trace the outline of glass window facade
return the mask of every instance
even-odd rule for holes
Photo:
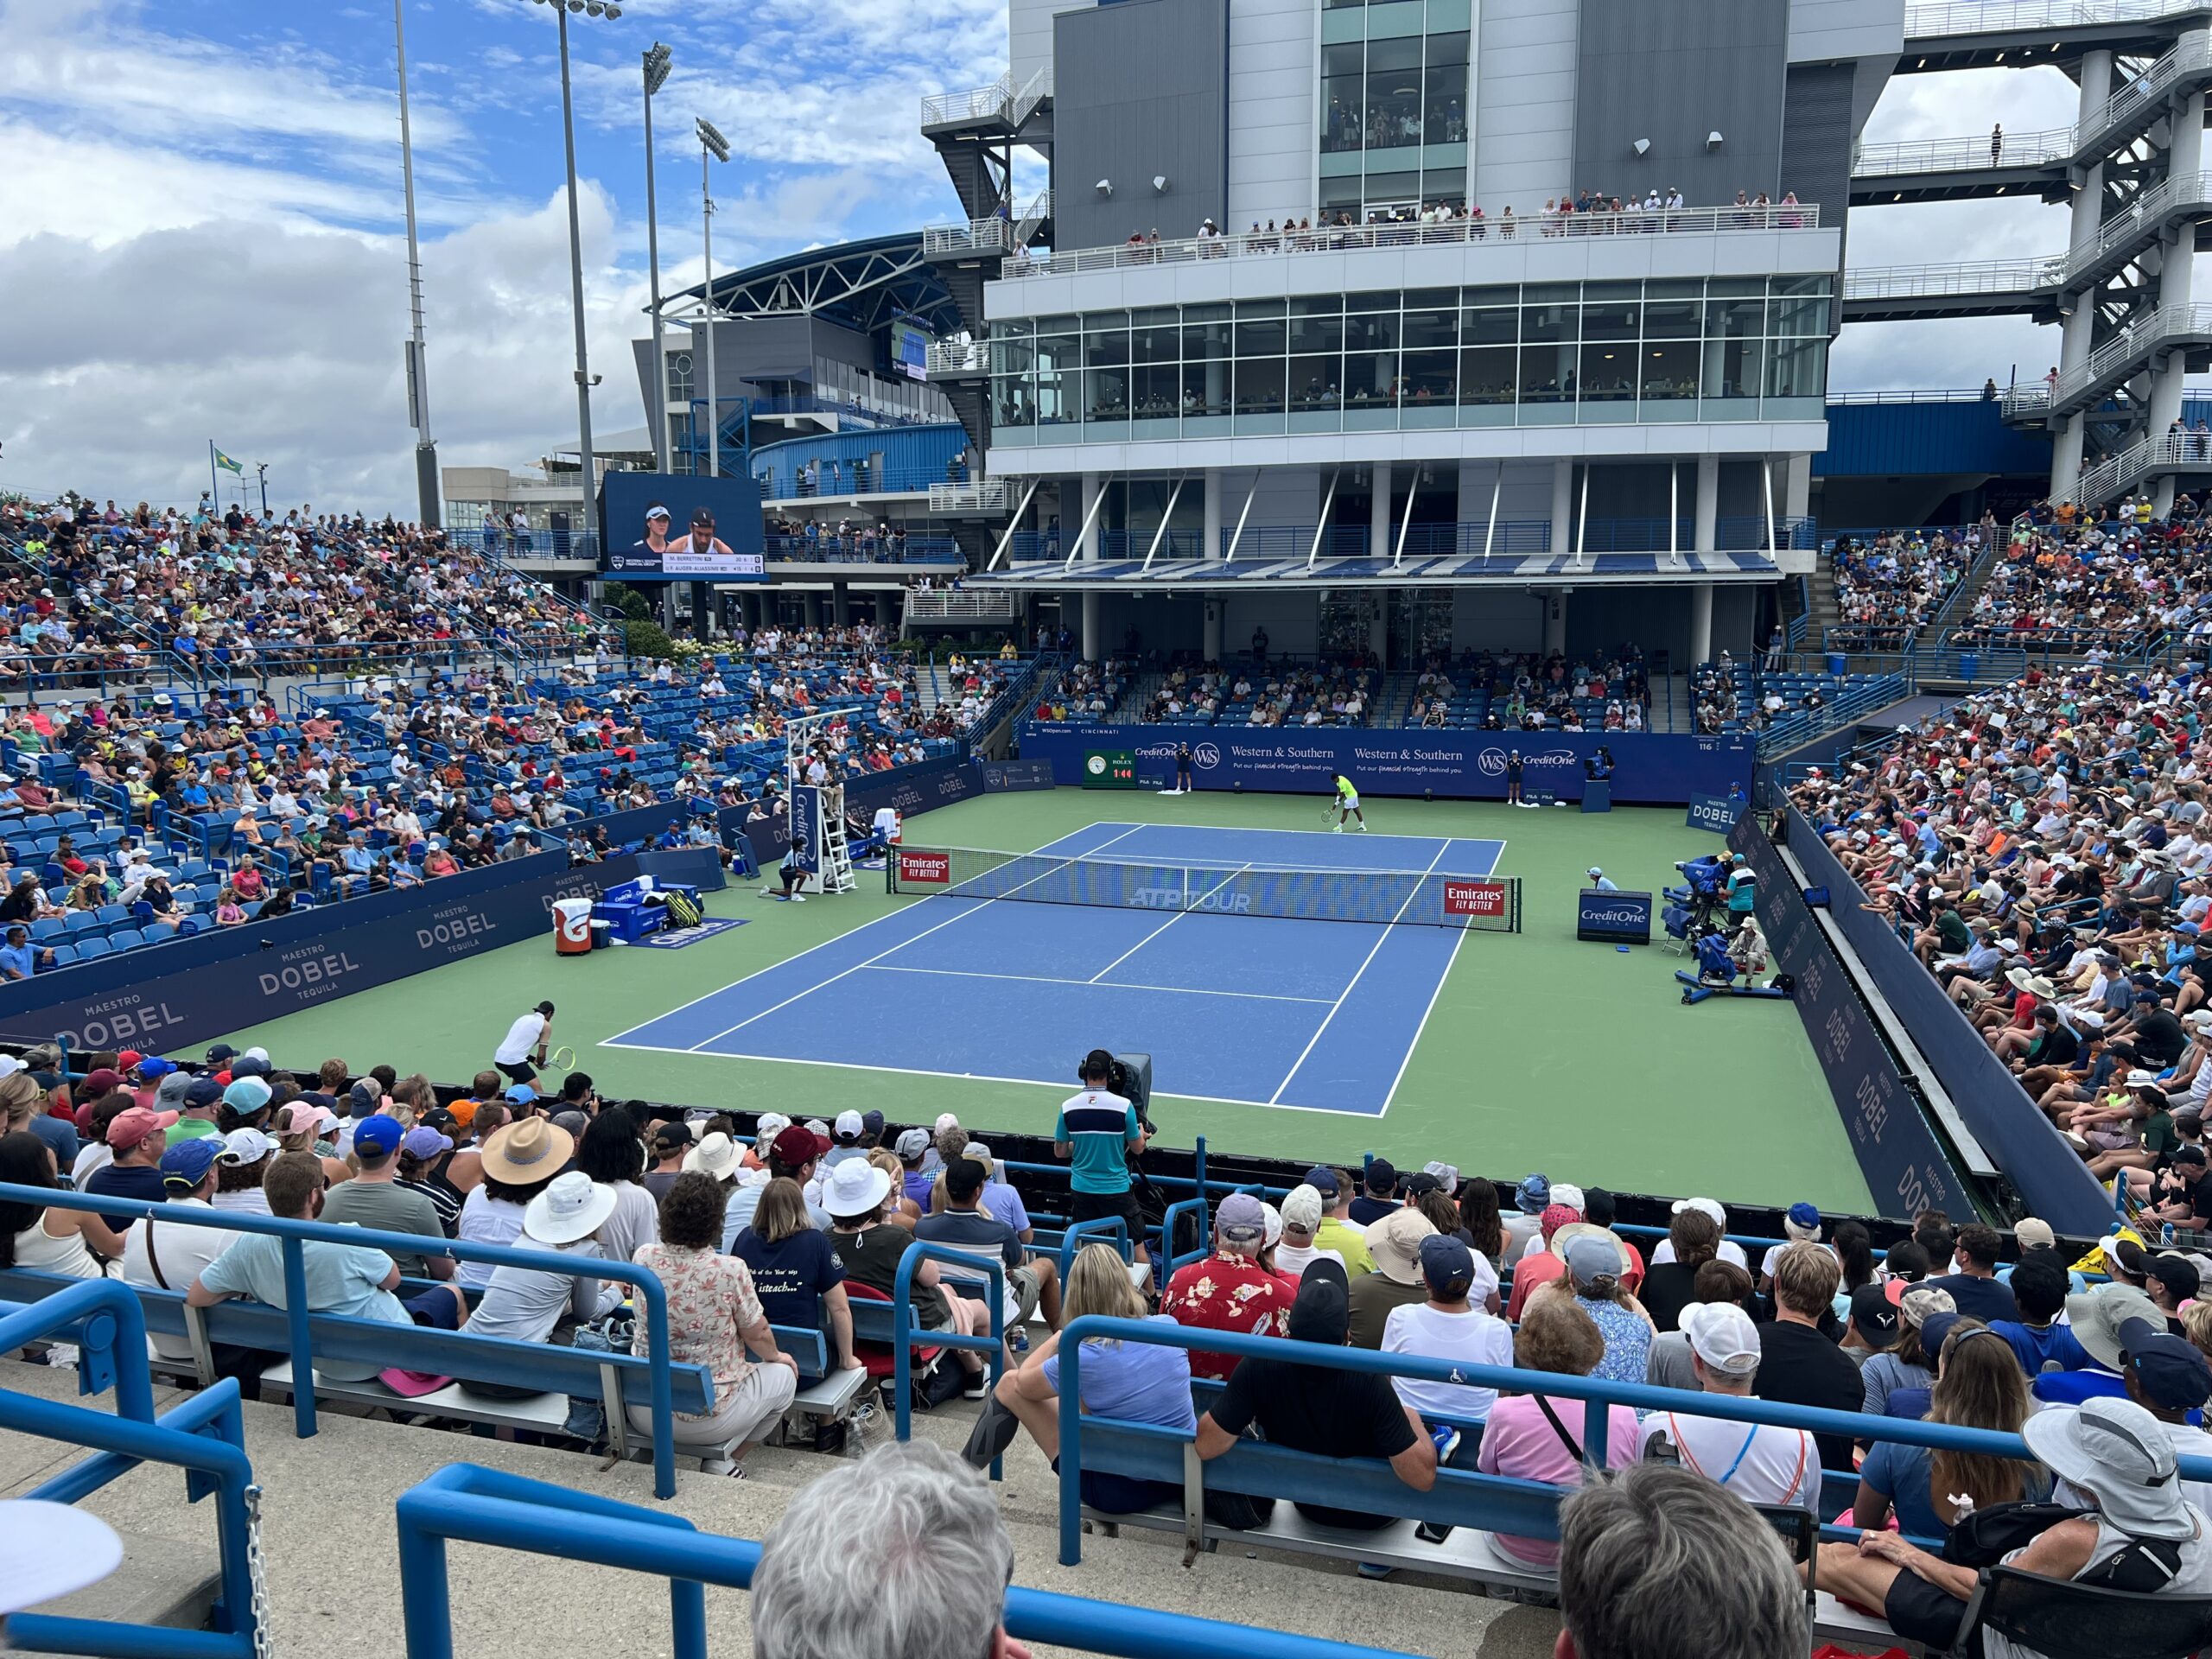
[[[999,321],[992,328],[994,443],[1013,446],[1076,442],[1454,427],[1821,419],[1834,297],[1829,276],[1795,276],[1386,290]]]
[[[1330,215],[1346,211],[1362,221],[1370,211],[1443,202],[1464,207],[1471,113],[1471,8],[1468,0],[1325,0],[1320,67],[1320,207]]]

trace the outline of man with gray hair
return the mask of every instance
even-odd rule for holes
[[[1027,1649],[1007,1636],[1001,1618],[1014,1563],[1013,1546],[988,1484],[950,1452],[923,1439],[888,1445],[810,1484],[793,1497],[766,1541],[751,1586],[753,1648],[757,1659],[1029,1659]]]
[[[1562,1626],[1554,1659],[1801,1659],[1810,1646],[1804,1595],[1779,1537],[1751,1507],[1704,1477],[1673,1465],[1644,1462],[1580,1491],[1560,1505],[1559,1590]]]

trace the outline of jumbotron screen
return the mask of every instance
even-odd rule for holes
[[[619,472],[607,474],[604,486],[606,542],[601,569],[623,580],[766,581],[761,506],[758,487],[748,475],[719,477]]]

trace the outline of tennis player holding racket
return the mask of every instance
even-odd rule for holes
[[[495,1066],[514,1084],[529,1084],[537,1077],[537,1069],[546,1064],[550,1028],[556,1005],[546,1000],[515,1020],[494,1055]]]
[[[1363,833],[1368,828],[1361,807],[1357,788],[1346,776],[1339,772],[1333,775],[1334,798],[1325,810],[1334,817],[1333,832],[1342,833],[1347,815],[1357,819],[1359,830]]]

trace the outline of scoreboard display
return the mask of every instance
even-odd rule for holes
[[[1123,749],[1109,750],[1086,750],[1084,761],[1083,787],[1099,789],[1135,789],[1138,785],[1135,756],[1133,751]]]

